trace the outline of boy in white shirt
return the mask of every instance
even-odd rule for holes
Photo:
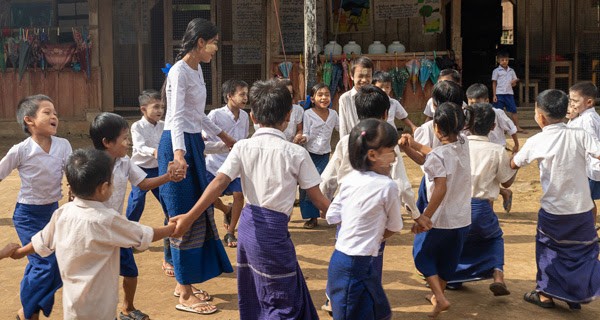
[[[461,86],[461,75],[457,70],[453,69],[442,69],[436,83],[444,81],[451,81]],[[425,108],[423,112],[426,116],[426,122],[427,122],[433,119],[435,111],[433,104],[433,98],[430,98],[427,102]],[[462,106],[466,108],[466,105],[463,101]]]
[[[314,205],[323,212],[327,211],[330,202],[321,194],[318,185],[321,179],[307,151],[302,147],[287,141],[283,132],[290,116],[292,103],[289,91],[277,81],[256,81],[249,92],[249,104],[252,110],[251,119],[262,126],[251,138],[236,143],[214,179],[191,210],[185,214],[172,218],[182,224],[172,237],[182,236],[224,190],[234,178],[240,176],[246,203],[240,218],[238,233],[239,238],[237,259],[238,295],[240,319],[317,319],[318,317],[297,260],[295,249],[288,231],[289,216],[292,212],[296,186],[306,190]]]
[[[237,141],[247,138],[249,133],[249,115],[242,109],[246,107],[248,97],[248,84],[240,80],[228,80],[222,84],[223,97],[226,102],[225,106],[213,110],[208,114],[208,118],[219,127]],[[227,227],[227,232],[224,239],[227,246],[233,248],[237,246],[237,240],[235,236],[235,231],[244,203],[244,198],[239,177],[237,177],[228,185],[224,192],[224,195],[233,195],[233,203],[231,207],[224,206],[220,200],[217,200],[215,205],[221,210],[225,210],[225,223]],[[207,179],[209,183],[214,179],[219,169],[227,157],[229,152],[213,154],[206,154],[206,167]],[[219,143],[221,140],[213,136],[206,136],[208,142]]]
[[[513,69],[508,66],[509,60],[509,54],[506,52],[500,52],[497,56],[498,64],[499,64],[497,68],[493,70],[492,77],[492,87],[493,99],[492,99],[494,107],[506,111],[517,128],[518,132],[528,133],[519,126],[517,112],[517,106],[514,97],[513,87],[515,87],[519,80]]]
[[[340,137],[348,135],[353,127],[359,122],[358,118],[354,98],[360,88],[366,85],[371,85],[374,66],[372,60],[365,56],[360,56],[352,62],[350,73],[350,76],[354,83],[354,87],[340,96],[338,109],[339,121],[339,133]]]
[[[172,222],[165,226],[153,228],[129,221],[118,212],[102,204],[111,197],[113,185],[111,181],[112,161],[106,153],[91,149],[80,149],[73,152],[66,166],[66,175],[71,191],[75,197],[74,201],[65,204],[55,211],[48,225],[33,237],[31,243],[15,251],[11,257],[17,259],[29,254],[37,253],[42,256],[48,256],[55,252],[63,284],[63,319],[94,320],[114,320],[115,316],[118,300],[119,248],[132,246],[139,250],[146,250],[151,242],[167,237],[174,231],[175,226]]]
[[[586,174],[586,159],[588,155],[600,159],[600,142],[583,129],[567,127],[563,122],[569,102],[568,96],[563,91],[551,89],[542,92],[536,99],[535,112],[535,121],[542,128],[541,132],[529,138],[522,148],[514,157],[511,163],[513,170],[536,161],[539,167],[541,184],[543,193],[538,218],[536,241],[537,284],[536,289],[525,294],[524,299],[529,302],[545,308],[555,307],[554,299],[566,301],[571,309],[580,309],[582,303],[587,303],[600,296],[600,269],[598,236],[594,226],[593,204]]]
[[[389,73],[382,71],[376,71],[373,76],[372,84],[382,89],[386,93],[390,100],[390,107],[386,121],[396,128],[395,119],[401,120],[404,124],[410,128],[410,132],[414,132],[417,128],[408,117],[408,114],[399,101],[395,99],[390,96],[392,89],[392,78]]]

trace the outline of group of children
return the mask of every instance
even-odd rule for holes
[[[598,92],[592,83],[575,84],[567,95],[558,90],[545,90],[536,99],[535,120],[543,130],[529,139],[520,151],[516,134],[518,127],[490,104],[486,86],[477,83],[466,90],[467,105],[455,71],[442,71],[449,79],[434,84],[431,101],[432,119],[416,128],[399,102],[389,96],[390,75],[380,72],[373,75],[373,64],[367,57],[357,58],[351,68],[354,88],[340,97],[338,114],[330,108],[332,98],[328,87],[319,83],[312,89],[309,110],[295,108],[286,81],[256,81],[250,89],[244,81],[230,80],[223,85],[225,105],[207,115],[228,136],[237,141],[230,150],[224,142],[204,134],[208,185],[188,212],[165,219],[165,226],[151,228],[138,224],[148,189],[159,199],[158,186],[183,180],[187,173],[170,163],[162,176],[157,172],[161,131],[163,107],[160,93],[147,90],[139,97],[143,118],[132,126],[133,156],[128,158],[129,130],[125,119],[107,112],[97,116],[89,130],[95,150],[72,150],[67,140],[55,137],[58,120],[51,98],[39,95],[26,98],[19,105],[17,118],[30,137],[12,148],[0,163],[0,178],[4,178],[16,167],[23,182],[13,219],[23,247],[11,243],[0,251],[0,258],[28,256],[29,261],[21,286],[22,309],[18,313],[18,319],[35,319],[52,310],[54,292],[63,285],[64,318],[83,319],[114,319],[117,306],[118,274],[123,276],[124,297],[119,319],[149,319],[133,306],[138,274],[132,249],[145,250],[150,242],[169,237],[177,243],[211,206],[219,207],[227,216],[226,244],[237,247],[238,300],[241,319],[318,319],[288,229],[298,186],[301,190],[300,205],[306,228],[315,228],[319,217],[337,225],[335,249],[329,262],[326,307],[336,319],[390,319],[392,309],[381,284],[385,240],[403,228],[402,207],[412,216],[414,265],[430,287],[433,318],[451,306],[444,291],[470,281],[493,279],[489,289],[496,297],[511,294],[504,280],[504,239],[492,204],[499,194],[505,195],[504,208],[509,211],[513,193],[501,189],[511,187],[518,168],[538,160],[543,192],[536,239],[537,287],[523,298],[544,308],[554,307],[554,298],[566,302],[572,310],[600,295],[600,266],[593,199],[599,198],[600,118],[593,108]],[[422,167],[424,175],[416,200],[406,173],[401,151]],[[75,200],[58,208],[63,171]],[[494,102],[501,100],[499,87],[517,83],[502,78],[511,74],[504,68],[493,87]],[[415,134],[399,134],[393,123],[394,117],[403,121]],[[514,137],[513,159],[505,151],[505,132]],[[133,185],[125,217],[122,213],[127,180]],[[172,268],[170,244],[165,244],[164,270]],[[337,128],[341,137],[331,156],[331,134]],[[233,204],[225,205],[218,199],[224,194],[233,194]],[[200,289],[194,292],[205,303],[211,296]],[[249,119],[259,127],[249,140]],[[217,309],[206,304],[199,313],[213,313]],[[570,106],[568,126],[562,123]],[[241,109],[251,107],[250,115]]]

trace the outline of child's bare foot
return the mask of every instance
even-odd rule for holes
[[[435,318],[442,312],[446,311],[451,307],[450,303],[445,297],[438,299],[434,296],[433,296],[431,300],[431,301],[434,306],[432,313],[428,315],[431,318]]]

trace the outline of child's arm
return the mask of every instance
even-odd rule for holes
[[[518,152],[519,150],[519,142],[518,140],[517,133],[515,133],[511,135],[512,139],[513,139],[514,145],[512,150],[513,154]]]
[[[495,104],[496,103],[498,102],[496,94],[497,82],[496,80],[492,80],[492,90],[493,96],[492,100]]]
[[[153,228],[153,235],[152,242],[154,242],[171,236],[175,230],[176,224],[171,222],[165,226],[157,227],[158,228]]]
[[[338,186],[338,172],[342,162],[344,156],[343,145],[342,140],[346,138],[342,137],[338,142],[334,151],[331,156],[330,160],[321,175],[322,182],[320,184],[320,189],[324,196],[329,199],[333,199],[334,195],[337,190]]]
[[[425,157],[432,149],[429,147],[416,142],[410,134],[403,134],[399,142],[399,147],[414,161],[419,165],[423,165],[425,161]]]
[[[391,231],[387,229],[385,229],[383,237],[384,240],[387,239],[396,233],[396,232]]]
[[[417,127],[408,117],[400,120],[407,126],[410,127],[412,133],[414,133],[417,128]]]
[[[157,177],[151,178],[147,178],[143,179],[140,183],[138,183],[137,187],[145,191],[148,191],[156,188],[170,181],[175,182],[179,182],[185,177],[185,173],[175,171],[171,170],[173,163],[169,163],[167,173]]]
[[[421,230],[425,231],[431,229],[432,225],[431,219],[446,195],[447,188],[446,184],[447,178],[445,177],[434,177],[434,188],[428,205],[421,216],[415,220],[418,224]]]
[[[318,185],[317,185],[305,190],[308,196],[311,201],[321,212],[320,214],[321,218],[325,218],[325,215],[330,205],[330,202],[321,192]]]
[[[306,142],[306,141],[303,136],[303,120],[296,125],[296,134],[293,139],[293,143],[300,144],[302,144]]]
[[[14,251],[11,256],[12,259],[20,259],[26,256],[27,255],[34,254],[35,252],[32,243],[30,242],[29,244],[24,247],[19,248]]]
[[[11,256],[15,251],[21,247],[19,244],[13,243],[8,243],[4,248],[0,249],[0,260]]]

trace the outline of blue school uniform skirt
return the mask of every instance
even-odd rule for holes
[[[504,246],[503,233],[501,229],[496,215],[490,202],[484,199],[471,199],[472,220],[466,240],[464,244],[457,268],[455,273],[451,278],[447,279],[449,283],[459,283],[492,278],[495,269],[503,270],[504,260]]]
[[[342,252],[335,250],[332,255],[328,270],[328,277],[327,286],[334,319],[355,319],[360,320],[391,319],[392,314],[389,302],[385,294],[381,281],[381,277],[377,269],[377,265],[374,260],[378,257],[366,256],[353,256],[347,255]]]
[[[413,256],[415,265],[418,271],[426,277],[437,275],[444,280],[450,279],[455,272],[469,228],[469,226],[455,229],[439,229],[433,228],[428,231],[420,233],[415,235],[413,247]]]
[[[425,209],[428,205],[427,190],[425,181],[426,177],[424,176],[423,176],[420,183],[418,191],[418,196],[416,204],[420,212],[424,212]]]
[[[573,303],[587,303],[600,296],[600,269],[598,236],[594,226],[594,217],[591,211],[578,214],[566,215],[555,215],[547,213],[544,209],[539,209],[536,239],[537,285],[536,290],[557,299]]]
[[[43,258],[37,254],[32,254],[27,256],[29,261],[25,269],[23,278],[20,287],[20,297],[26,319],[31,317],[41,310],[46,317],[50,316],[54,302],[54,294],[62,286],[62,282],[55,254]],[[58,207],[58,202],[46,205],[32,205],[17,203],[15,209],[13,217],[13,223],[22,245],[24,246],[30,243],[33,236],[44,228],[50,220],[54,212]]]
[[[264,319],[319,319],[316,311],[296,256],[295,248],[288,231],[289,217],[283,213],[248,204],[242,209],[238,230],[237,262],[238,268],[238,295],[240,319],[245,320]]]
[[[310,200],[305,190],[300,188],[299,200],[299,204],[301,213],[303,219],[318,218],[321,216],[319,211]],[[322,173],[328,164],[330,156],[330,152],[322,155],[310,153],[309,154],[319,174],[323,174]]]
[[[218,276],[222,273],[231,273],[233,270],[224,248],[220,240],[214,219],[213,209],[211,206],[195,221],[189,231],[180,239],[170,238],[170,246],[173,265],[177,282],[184,285],[203,282]],[[187,213],[194,205],[200,197],[207,186],[204,152],[204,142],[200,133],[194,134],[184,133],[186,150],[185,159],[189,167],[185,179],[179,182],[169,182],[160,186],[160,200],[164,210],[171,217]],[[162,135],[158,150],[159,170],[159,175],[166,174],[168,163],[174,159],[170,130],[165,130]]]

